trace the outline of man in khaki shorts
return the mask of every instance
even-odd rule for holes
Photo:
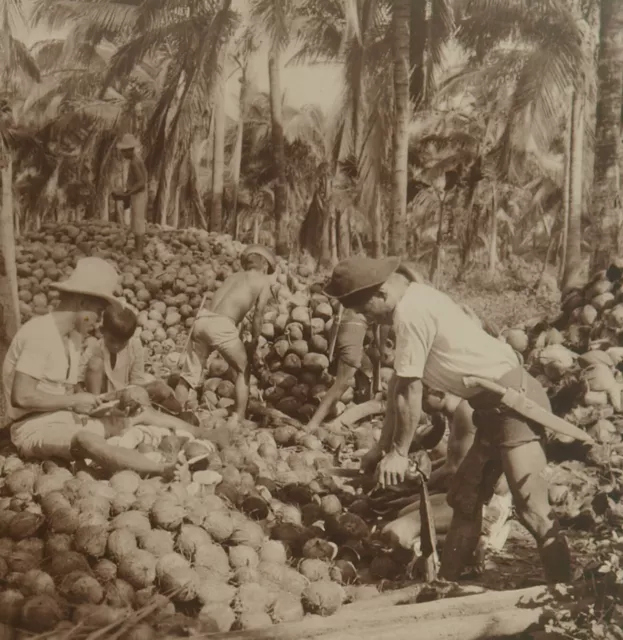
[[[175,388],[177,399],[183,407],[187,403],[190,389],[198,387],[202,380],[205,363],[211,351],[217,350],[235,373],[235,396],[234,419],[239,420],[245,417],[249,394],[249,366],[247,348],[241,339],[239,327],[248,313],[253,309],[252,332],[252,341],[248,351],[254,354],[261,329],[264,310],[272,294],[271,287],[276,266],[275,258],[269,250],[259,245],[250,245],[240,257],[243,270],[229,276],[215,293],[209,309],[201,309],[194,324],[186,352],[181,354],[182,362],[181,372]]]
[[[142,474],[173,477],[176,464],[157,462],[135,451],[113,446],[106,442],[107,438],[121,435],[132,426],[152,423],[150,411],[145,411],[132,418],[116,417],[90,418],[100,404],[98,396],[85,392],[76,392],[82,340],[94,329],[103,311],[111,304],[119,304],[113,294],[119,278],[116,269],[109,263],[99,258],[91,257],[79,260],[71,276],[63,282],[49,285],[60,292],[59,305],[53,312],[31,319],[20,328],[11,342],[3,364],[3,390],[12,441],[21,457],[41,459],[89,459],[108,471],[130,469]]]
[[[422,410],[423,385],[466,399],[474,410],[475,440],[455,474],[446,499],[453,510],[452,522],[444,544],[440,576],[445,579],[457,580],[472,560],[482,533],[483,505],[490,502],[500,475],[505,474],[519,520],[536,539],[547,582],[568,582],[571,578],[571,564],[568,546],[549,504],[547,483],[543,475],[547,463],[543,446],[543,428],[500,404],[500,399],[477,388],[466,388],[464,377],[473,376],[495,381],[504,387],[517,389],[543,408],[550,409],[548,396],[540,383],[526,372],[512,348],[489,335],[466,315],[462,309],[445,294],[425,284],[411,283],[397,271],[399,258],[352,258],[337,264],[325,292],[346,306],[362,313],[371,321],[393,325],[396,335],[395,384],[388,397],[387,411],[395,417],[385,422],[380,442],[366,458],[366,465],[376,464],[380,483],[389,486],[403,481],[409,465],[408,453]]]

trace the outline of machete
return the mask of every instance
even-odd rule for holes
[[[524,394],[514,389],[505,387],[487,379],[472,376],[463,378],[463,382],[466,388],[480,387],[500,396],[500,402],[504,405],[527,419],[537,423],[552,432],[591,444],[595,444],[594,440],[585,432],[579,428],[538,405]]]

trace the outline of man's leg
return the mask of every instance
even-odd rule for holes
[[[82,459],[87,458],[91,460],[107,471],[114,472],[121,470],[131,470],[142,475],[159,475],[172,478],[175,468],[175,463],[160,463],[152,460],[134,450],[109,445],[102,436],[86,430],[81,430],[72,437],[71,448],[71,453],[74,458]]]
[[[105,371],[103,358],[98,356],[94,356],[88,361],[85,376],[85,385],[86,391],[95,395],[99,395],[105,392]]]
[[[453,510],[450,526],[444,543],[439,575],[443,579],[456,582],[463,572],[464,568],[472,563],[482,530],[484,495],[483,486],[488,465],[492,464],[489,458],[487,448],[477,439],[467,453],[451,481],[447,499],[448,504]]]
[[[389,523],[382,529],[382,539],[395,548],[412,549],[415,542],[421,533],[421,524],[419,508],[420,503],[418,498],[400,517]],[[445,534],[449,528],[453,514],[452,509],[447,503],[445,494],[439,494],[429,497],[433,512],[436,534]]]
[[[145,238],[144,234],[135,234],[135,252],[139,257],[143,257],[145,242]]]
[[[501,456],[503,467],[514,501],[517,517],[533,536],[537,542],[547,582],[568,582],[571,578],[571,563],[569,550],[564,536],[560,533],[558,524],[549,504],[547,483],[543,476],[547,461],[542,445],[535,440],[515,447],[501,449]]]
[[[250,369],[248,365],[248,358],[246,349],[242,341],[238,338],[230,341],[221,347],[218,347],[218,350],[229,365],[236,372],[235,389],[235,415],[239,420],[243,420],[246,416],[249,394]]]

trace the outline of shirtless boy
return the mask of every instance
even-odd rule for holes
[[[186,404],[190,389],[199,386],[207,357],[213,349],[218,351],[235,373],[235,418],[241,419],[245,417],[249,394],[249,373],[247,349],[240,336],[239,326],[251,309],[255,308],[252,324],[252,342],[249,349],[250,354],[255,351],[262,324],[264,310],[271,295],[272,278],[276,265],[274,256],[265,248],[259,245],[250,245],[242,254],[241,263],[244,270],[228,277],[215,293],[209,308],[200,310],[193,328],[188,352],[181,355],[184,359],[181,376],[176,388],[176,396],[182,405]]]

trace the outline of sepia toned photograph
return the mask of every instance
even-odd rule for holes
[[[623,0],[0,0],[0,382],[0,640],[623,640]]]

